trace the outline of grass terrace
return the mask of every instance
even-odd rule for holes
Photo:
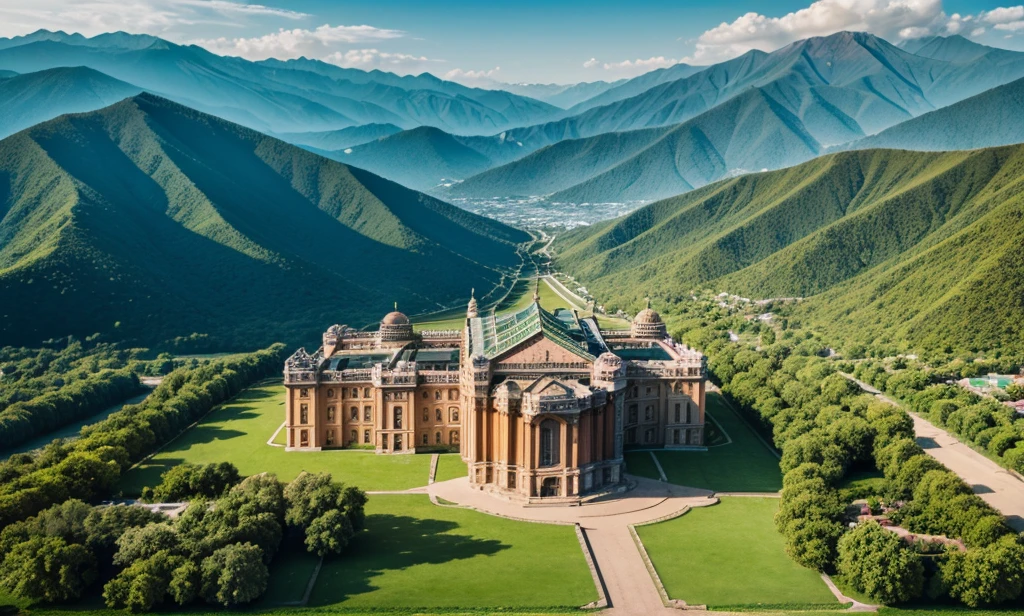
[[[311,596],[309,606],[345,610],[503,608],[512,611],[545,608],[576,608],[597,599],[596,591],[573,527],[519,522],[490,516],[467,509],[433,506],[427,496],[372,496],[367,505],[366,531],[357,538],[344,558],[325,561]]]
[[[680,518],[636,528],[670,597],[683,600],[690,604],[705,604],[711,609],[735,608],[744,610],[772,606],[782,609],[820,609],[839,604],[818,574],[797,564],[784,552],[784,539],[773,527],[773,516],[778,506],[778,499],[755,497],[724,497],[718,505],[693,509]]]
[[[234,463],[244,476],[265,472],[275,473],[280,480],[289,481],[304,470],[312,472],[329,471],[336,480],[368,490],[401,490],[427,485],[431,455],[381,456],[366,450],[340,450],[294,453],[286,452],[283,446],[273,446],[266,444],[284,420],[284,389],[280,383],[265,383],[246,390],[230,402],[219,407],[159,452],[124,475],[120,485],[125,495],[138,495],[143,487],[158,485],[161,475],[173,466],[183,463],[201,464],[224,461]],[[465,466],[456,454],[443,454],[439,466],[446,474],[465,473]],[[274,441],[283,443],[283,430]]]
[[[706,396],[707,431],[710,445],[707,451],[684,451],[662,450],[654,452],[670,483],[723,492],[776,492],[782,488],[782,477],[777,456],[756,434],[753,430],[718,393],[708,392]],[[660,478],[657,470],[650,458],[652,452],[636,450],[625,453],[629,473],[654,479]],[[720,441],[727,444],[714,445]]]

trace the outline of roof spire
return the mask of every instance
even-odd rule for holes
[[[398,310],[397,305],[397,301],[395,301],[394,304],[394,310],[396,311]]]

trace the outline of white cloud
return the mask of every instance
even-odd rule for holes
[[[399,74],[417,74],[428,70],[432,64],[436,64],[440,60],[433,60],[426,57],[408,54],[383,52],[377,49],[367,48],[369,49],[355,49],[344,51],[336,51],[320,58],[324,61],[346,68],[356,68],[364,70],[378,69]]]
[[[998,30],[1014,32],[1024,30],[1024,20],[1006,23],[1002,23],[994,25],[994,29]]]
[[[704,32],[696,41],[695,52],[683,61],[701,64],[713,63],[734,57],[753,49],[769,51],[801,39],[818,36],[826,36],[842,30],[870,32],[894,41],[929,33],[945,26],[947,20],[942,8],[942,0],[817,0],[806,8],[778,17],[771,17],[751,12]]]
[[[979,20],[991,24],[998,24],[1019,21],[1024,19],[1024,6],[1017,6],[1013,7],[999,7],[982,13]]]
[[[501,70],[500,66],[489,70],[465,70],[458,68],[449,71],[444,74],[444,79],[451,81],[455,81],[466,85],[475,86],[492,86],[497,79]]]
[[[612,74],[615,78],[628,77],[633,77],[656,69],[669,67],[679,63],[678,59],[661,56],[646,59],[628,60],[617,62],[599,62],[595,57],[583,63],[584,68],[591,69],[599,67]]]
[[[310,17],[304,13],[261,4],[224,0],[35,0],[15,6],[0,1],[0,36],[15,36],[25,34],[41,28],[77,32],[87,36],[120,30],[136,33],[160,35],[178,28],[209,24],[224,26],[236,26],[242,20],[266,18],[302,19]]]
[[[277,32],[258,37],[229,39],[224,37],[215,39],[199,40],[194,42],[218,54],[239,56],[252,60],[260,60],[272,57],[283,59],[296,58],[300,56],[320,57],[333,51],[341,44],[362,44],[404,37],[403,31],[378,28],[368,25],[348,26],[344,25],[334,26],[325,24],[312,30],[299,28],[291,29],[281,29]]]
[[[970,32],[970,36],[975,37],[977,37],[983,35],[986,31],[987,30],[983,27],[977,27]]]

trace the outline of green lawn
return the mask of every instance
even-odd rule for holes
[[[335,609],[468,608],[509,608],[578,607],[596,599],[596,591],[572,527],[519,522],[485,515],[471,510],[432,506],[426,496],[388,496],[371,496],[367,506],[366,532],[361,533],[342,558],[325,561],[308,605]]]
[[[718,421],[732,442],[725,445],[709,447],[707,451],[680,451],[664,450],[655,452],[670,483],[724,492],[775,492],[781,489],[782,479],[777,457],[757,436],[749,425],[716,393],[708,392],[706,396],[706,414]],[[650,455],[644,452],[629,452],[626,458],[630,473],[658,480],[657,469],[640,458],[639,454]]]
[[[660,479],[660,475],[649,451],[626,451],[624,455],[626,463],[626,472],[635,475],[652,479]]]
[[[173,466],[183,463],[206,463],[228,461],[236,465],[243,476],[266,472],[275,473],[280,480],[289,481],[302,471],[331,473],[335,479],[368,490],[400,490],[426,485],[429,477],[430,455],[381,456],[366,450],[341,450],[314,452],[286,452],[284,448],[270,446],[266,442],[282,422],[284,414],[284,390],[280,383],[260,385],[246,390],[233,400],[210,413],[200,424],[183,434],[152,458],[125,474],[120,486],[126,495],[137,495],[144,486],[153,486],[159,483],[161,474]]]
[[[301,602],[310,579],[320,558],[307,552],[301,537],[292,537],[286,536],[281,545],[281,549],[272,562],[270,570],[271,574],[266,592],[259,602],[259,607],[270,607]]]
[[[439,458],[438,466],[435,478],[436,482],[444,481],[461,477],[466,477],[468,473],[468,469],[466,463],[462,461],[460,454],[442,454]]]
[[[799,566],[785,554],[783,538],[773,527],[773,516],[778,506],[778,499],[753,497],[724,497],[718,505],[693,509],[680,518],[648,526],[636,528],[670,597],[694,604],[705,604],[711,607],[735,606],[754,607],[758,605],[825,606],[838,603],[816,572]]]

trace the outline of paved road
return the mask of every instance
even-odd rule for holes
[[[966,481],[980,497],[1006,516],[1008,524],[1019,532],[1024,532],[1024,481],[960,441],[954,436],[914,413],[908,413],[912,416],[917,443],[930,455]],[[892,404],[902,406],[868,384],[844,374],[849,379],[857,383],[863,389]]]
[[[601,613],[611,616],[639,616],[653,614],[679,614],[678,610],[665,607],[629,530],[629,525],[652,521],[690,508],[715,504],[717,500],[710,491],[678,486],[631,476],[638,486],[624,495],[615,495],[579,506],[557,506],[527,507],[500,499],[469,487],[468,477],[430,484],[429,489],[431,495],[491,514],[531,521],[544,522],[579,523],[590,543],[597,569],[605,587],[610,609]]]

